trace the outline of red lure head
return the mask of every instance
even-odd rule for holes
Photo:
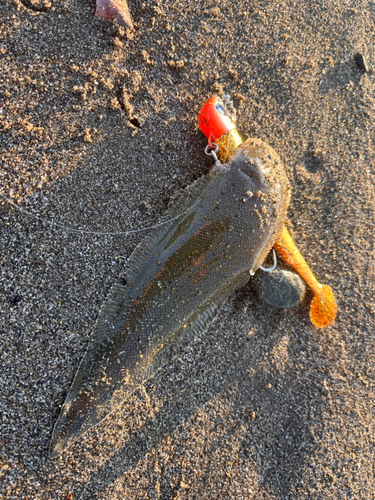
[[[199,126],[204,135],[207,137],[209,144],[222,135],[230,130],[235,129],[235,125],[226,110],[221,99],[218,97],[214,96],[208,99],[199,112],[198,119]]]

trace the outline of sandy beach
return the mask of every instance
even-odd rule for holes
[[[94,6],[91,0],[6,0],[0,4],[0,192],[18,206],[0,200],[0,498],[34,500],[242,499],[247,500],[375,500],[375,292],[374,241],[375,219],[375,36],[375,3],[367,0],[269,1],[128,0],[134,32],[93,16]],[[158,224],[174,197],[212,167],[212,159],[203,153],[207,142],[197,126],[197,115],[205,100],[222,89],[232,97],[238,113],[237,127],[243,138],[256,137],[268,142],[282,157],[292,189],[286,224],[293,238],[319,280],[333,288],[339,309],[335,324],[320,331],[309,322],[310,290],[298,309],[282,310],[263,304],[249,284],[230,297],[209,328],[184,345],[177,354],[112,415],[58,457],[49,461],[48,449],[53,427],[90,337],[90,331],[110,287],[127,268],[127,259],[145,234],[117,234]]]

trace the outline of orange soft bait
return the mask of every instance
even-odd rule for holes
[[[295,245],[285,226],[283,228],[273,247],[280,253],[286,262],[293,267],[309,286],[313,292],[314,296],[310,308],[310,318],[313,325],[319,328],[323,328],[332,324],[336,316],[337,308],[333,292],[329,286],[320,284],[317,280],[304,259]],[[221,99],[215,96],[209,99],[204,105],[199,113],[198,122],[201,129],[204,134],[208,139],[210,147],[214,142],[218,147],[217,157],[221,162],[226,163],[240,144],[242,140],[236,129],[234,124]]]
[[[285,261],[295,269],[313,291],[314,297],[310,307],[310,319],[314,326],[322,328],[330,325],[334,320],[337,312],[337,308],[333,292],[329,286],[320,284],[317,280],[304,259],[295,245],[290,235],[285,226],[284,226],[274,246],[277,252],[281,254]]]

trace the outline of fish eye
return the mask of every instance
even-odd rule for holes
[[[264,183],[264,178],[261,170],[261,166],[255,161],[250,161],[246,160],[244,161],[238,162],[238,170],[244,174],[254,182],[254,183],[259,185]]]

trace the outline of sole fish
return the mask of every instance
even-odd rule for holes
[[[249,139],[238,147],[228,163],[220,169],[202,177],[186,190],[182,199],[167,215],[168,220],[183,212],[183,216],[168,223],[140,244],[130,258],[131,268],[126,285],[117,284],[113,286],[94,326],[89,347],[80,364],[53,431],[50,449],[50,456],[56,456],[84,433],[98,424],[162,366],[171,347],[179,343],[183,337],[205,328],[229,295],[247,283],[250,274],[258,269],[282,230],[288,204],[290,189],[281,160],[271,147],[259,140]]]

